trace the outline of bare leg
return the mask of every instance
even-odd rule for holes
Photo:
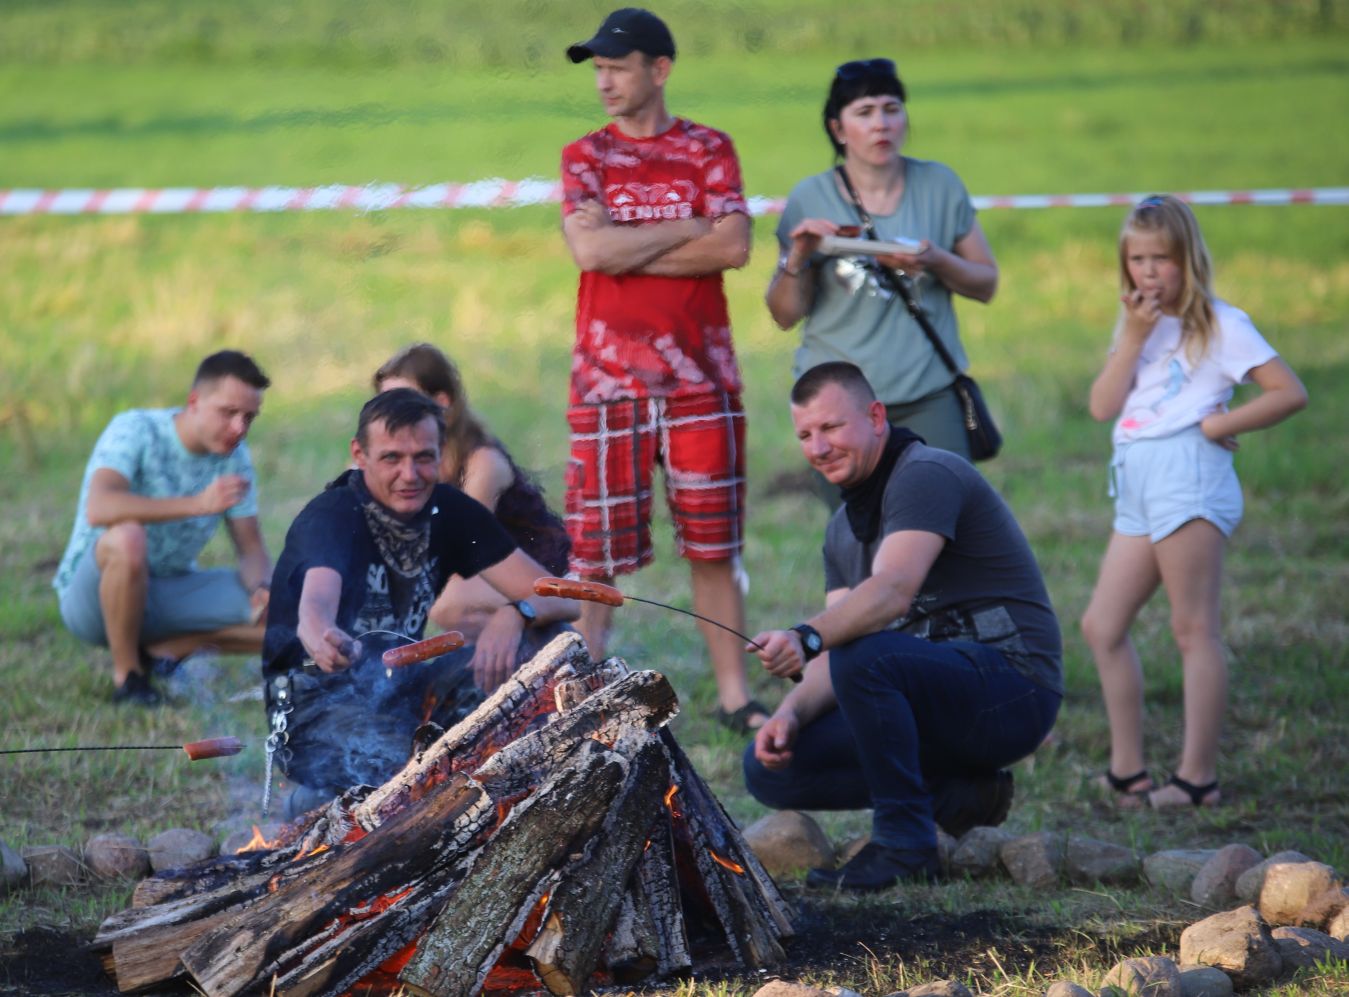
[[[448,581],[429,613],[430,620],[443,630],[456,630],[463,633],[468,643],[474,643],[486,622],[489,616],[509,601],[502,594],[481,578],[464,579],[456,575]]]
[[[576,628],[582,636],[592,659],[598,661],[603,659],[606,653],[608,640],[611,633],[614,607],[589,601],[582,601],[580,617],[576,624]],[[613,576],[590,580],[609,585],[613,584]]]
[[[1184,686],[1184,732],[1181,758],[1175,774],[1198,787],[1215,781],[1219,743],[1227,698],[1227,664],[1221,638],[1220,594],[1225,538],[1213,524],[1205,520],[1193,520],[1155,545],[1158,563],[1171,607],[1171,628],[1182,658]],[[1166,785],[1151,795],[1154,806],[1187,806],[1193,801],[1178,787]],[[1203,804],[1217,803],[1217,789],[1203,798]]]
[[[1081,621],[1082,632],[1094,656],[1110,727],[1111,743],[1110,772],[1119,777],[1126,777],[1145,769],[1143,745],[1143,682],[1141,664],[1128,632],[1134,620],[1161,580],[1153,546],[1149,538],[1112,533],[1102,563],[1095,589]]]
[[[110,527],[96,542],[94,553],[100,572],[99,600],[113,666],[115,684],[120,687],[131,673],[140,671],[139,642],[149,582],[145,530],[141,524],[128,522]]]
[[[734,562],[728,559],[718,561],[690,560],[694,611],[742,632],[746,631],[743,595],[734,573]],[[722,709],[730,713],[743,707],[750,700],[745,661],[744,641],[737,635],[699,620],[699,628],[707,645],[718,689],[718,697]],[[750,724],[756,727],[768,718],[762,716],[757,723]]]
[[[237,624],[213,631],[182,634],[165,638],[147,646],[147,650],[154,655],[179,659],[206,648],[228,653],[250,654],[261,652],[265,627],[261,624]]]

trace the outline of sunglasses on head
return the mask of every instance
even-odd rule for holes
[[[1141,200],[1137,203],[1137,207],[1141,208],[1152,207],[1161,207],[1165,202],[1163,197],[1158,195],[1152,195]]]
[[[897,72],[895,64],[890,58],[874,58],[872,59],[850,61],[838,66],[835,72],[836,78],[847,82],[880,76],[897,78]]]

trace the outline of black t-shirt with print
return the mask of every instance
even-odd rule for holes
[[[390,569],[381,557],[368,528],[358,495],[346,482],[355,471],[347,471],[307,505],[291,525],[273,576],[262,659],[264,676],[299,668],[306,654],[296,635],[299,601],[307,571],[318,566],[334,569],[344,581],[335,625],[353,637],[372,630],[391,630],[414,640],[422,638],[430,608],[447,580],[454,574],[467,578],[500,562],[517,547],[489,510],[450,485],[435,485],[430,502],[430,536],[427,573],[412,582],[412,593],[396,601],[391,594]],[[395,610],[395,602],[405,603],[401,611]]]

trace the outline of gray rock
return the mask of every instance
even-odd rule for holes
[[[1267,926],[1253,907],[1244,906],[1233,910],[1212,915],[1186,928],[1181,934],[1180,955],[1182,964],[1194,964],[1218,967],[1230,976],[1235,989],[1243,989],[1271,981],[1279,976],[1282,965],[1281,957]]]
[[[1138,855],[1133,849],[1090,838],[1070,837],[1067,843],[1065,859],[1065,868],[1070,882],[1079,885],[1132,883],[1137,880],[1141,872],[1141,863]]]
[[[4,841],[0,840],[0,897],[12,891],[16,891],[27,885],[29,880],[29,873],[27,865],[21,855],[10,848]]]
[[[1274,928],[1271,934],[1283,963],[1283,972],[1290,975],[1296,971],[1324,961],[1328,956],[1337,960],[1349,960],[1349,942],[1342,941],[1315,929],[1284,926]]]
[[[1052,984],[1046,991],[1044,997],[1096,997],[1095,993],[1075,983],[1064,981],[1059,981]]]
[[[96,877],[102,879],[140,879],[149,874],[151,868],[148,853],[139,840],[127,835],[106,833],[94,836],[86,844],[84,851],[84,860],[90,871]]]
[[[86,869],[79,855],[69,847],[53,845],[27,846],[21,849],[21,855],[28,868],[31,885],[36,886],[42,885],[63,886],[77,885],[85,880]]]
[[[1263,858],[1259,852],[1245,844],[1235,843],[1219,849],[1198,871],[1191,888],[1191,897],[1197,904],[1210,909],[1227,909],[1236,902],[1236,881],[1246,871],[1261,862]]]
[[[1002,864],[1009,874],[1019,885],[1044,888],[1057,884],[1065,863],[1066,843],[1064,835],[1051,831],[1043,831],[1016,839],[1002,846],[999,853]]]
[[[839,986],[829,988],[827,992],[834,997],[862,997],[864,996],[848,988]]]
[[[951,859],[951,873],[964,874],[976,878],[997,874],[1001,867],[999,853],[1002,847],[1016,839],[1016,835],[1000,828],[988,827],[975,827],[959,839]]]
[[[1288,850],[1277,853],[1264,861],[1249,869],[1238,877],[1236,885],[1237,898],[1243,903],[1256,904],[1262,888],[1265,873],[1272,864],[1309,862],[1314,860],[1296,851]]]
[[[1320,862],[1278,863],[1267,867],[1260,892],[1258,907],[1266,922],[1271,925],[1290,925],[1296,923],[1301,913],[1311,901],[1327,891],[1343,885],[1334,869]]]
[[[807,985],[779,980],[774,980],[766,984],[754,993],[753,997],[830,997],[829,992]]]
[[[1349,887],[1342,886],[1327,890],[1311,900],[1299,914],[1295,922],[1295,926],[1308,927],[1323,930],[1343,910],[1349,905]]]
[[[1143,861],[1144,876],[1149,884],[1179,895],[1188,896],[1198,872],[1216,854],[1214,849],[1180,849],[1161,851],[1148,856]]]
[[[1349,940],[1349,907],[1345,907],[1325,925],[1324,931],[1332,937],[1342,941]]]
[[[216,844],[214,838],[202,832],[184,828],[173,828],[162,832],[149,839],[147,847],[152,868],[156,872],[186,867],[208,859],[216,854]]]
[[[1125,994],[1143,997],[1182,997],[1182,985],[1179,969],[1172,959],[1161,956],[1151,956],[1125,959],[1115,965],[1104,978],[1103,988],[1116,987]]]
[[[936,829],[938,857],[942,872],[949,874],[952,869],[952,859],[957,846],[957,840],[939,827]]]
[[[1180,971],[1182,997],[1231,997],[1234,991],[1231,978],[1219,968],[1207,966],[1197,966],[1191,967],[1181,966]]]
[[[909,989],[908,993],[909,997],[973,997],[971,991],[959,981],[945,980],[925,984]]]
[[[808,869],[820,867],[832,868],[835,860],[834,849],[828,838],[815,820],[806,814],[791,809],[772,813],[751,824],[744,832],[745,839],[766,870],[774,876],[796,874]]]

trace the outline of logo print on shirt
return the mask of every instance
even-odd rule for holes
[[[694,183],[683,179],[669,183],[646,184],[635,182],[610,185],[606,190],[611,215],[616,222],[635,222],[653,220],[687,219],[694,216],[694,203],[699,193]]]

